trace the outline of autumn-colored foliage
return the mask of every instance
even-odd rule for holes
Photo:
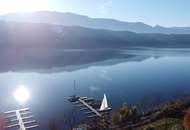
[[[183,126],[185,130],[190,130],[190,108],[188,108],[186,112],[184,117]]]
[[[121,116],[122,119],[120,120],[125,120],[129,115],[129,109],[127,105],[125,104],[121,107],[123,108],[120,108],[119,112]]]
[[[122,122],[126,120],[129,115],[129,111],[130,111],[127,105],[128,104],[123,104],[123,105],[118,111],[113,113],[112,116],[112,120],[114,124],[117,124]]]
[[[133,119],[137,117],[139,113],[138,108],[135,106],[134,106],[131,108],[128,107],[127,104],[123,104],[123,106],[116,112],[112,113],[112,120],[114,124],[118,124],[123,123],[129,120]]]
[[[121,121],[121,117],[119,112],[113,112],[112,115],[112,120],[114,124],[119,124]]]

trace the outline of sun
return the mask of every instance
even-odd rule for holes
[[[6,13],[23,12],[21,13],[28,12],[32,12],[42,10],[47,10],[48,2],[48,0],[0,0],[0,10],[2,14],[3,12]]]
[[[21,103],[24,103],[25,102],[29,99],[30,95],[29,91],[24,85],[20,85],[16,90],[14,93],[14,96],[17,101]]]

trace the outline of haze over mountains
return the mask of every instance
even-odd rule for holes
[[[116,59],[128,57],[132,57],[123,53],[131,48],[143,47],[160,48],[190,48],[190,34],[178,34],[144,33],[137,33],[118,29],[119,26],[116,24],[120,21],[112,20],[107,20],[110,21],[114,21],[113,25],[116,29],[105,30],[107,23],[105,22],[101,22],[98,24],[90,24],[94,23],[85,19],[90,19],[84,16],[80,16],[68,13],[63,14],[59,13],[39,12],[32,14],[25,14],[21,16],[17,14],[7,15],[2,16],[0,22],[0,61],[1,65],[0,70],[5,72],[11,70],[22,70],[46,68],[63,67],[63,66],[87,64],[114,58]],[[151,27],[147,25],[140,23],[126,23],[127,27],[137,27],[134,25],[142,25],[147,28]],[[92,21],[96,20],[101,21],[107,21],[103,19],[92,19]],[[188,28],[184,28],[182,29],[188,31]],[[85,25],[92,26],[87,28]],[[80,26],[75,26],[80,23]]]
[[[181,48],[190,47],[190,34],[143,34],[126,31],[115,31],[98,29],[94,29],[74,26],[74,27],[59,25],[55,25],[40,23],[31,23],[9,22],[0,22],[0,49],[19,49],[23,48],[23,50],[28,49],[35,49],[33,50],[42,49],[46,49],[50,50],[55,49],[101,49],[125,49],[129,47],[159,47],[166,48],[168,47],[173,48],[177,48],[175,47]]]
[[[42,12],[28,13],[22,13],[24,14],[15,13],[3,15],[0,16],[0,20],[9,21],[24,22],[43,23],[54,24],[58,25],[73,26],[80,26],[89,28],[102,29],[112,30],[119,31],[129,31],[139,33],[154,33],[173,34],[190,34],[190,27],[172,27],[168,28],[164,27],[158,25],[153,27],[145,24],[141,22],[126,22],[113,19],[95,18],[91,18],[87,16],[84,16],[71,13],[52,12],[44,11],[40,11]]]

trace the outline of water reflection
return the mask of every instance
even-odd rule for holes
[[[30,99],[24,105],[31,108],[37,119],[44,122],[41,124],[46,124],[48,120],[55,116],[57,120],[61,118],[63,114],[68,112],[71,108],[71,104],[67,101],[67,97],[76,93],[82,96],[92,96],[101,100],[103,93],[106,93],[110,106],[114,109],[118,108],[122,103],[126,102],[130,105],[141,104],[146,100],[149,104],[153,104],[157,100],[167,100],[175,98],[176,90],[190,91],[190,84],[189,80],[190,74],[190,55],[173,55],[175,56],[167,55],[163,56],[157,55],[150,55],[142,53],[142,54],[139,53],[135,55],[120,54],[119,57],[109,58],[105,60],[98,60],[85,64],[56,67],[49,69],[45,68],[45,69],[37,67],[34,72],[28,71],[24,73],[20,71],[1,73],[0,76],[0,84],[1,88],[0,95],[0,110],[2,111],[14,109],[20,107],[20,103],[15,101],[13,95],[12,95],[15,90],[15,84],[20,84],[21,80],[23,84],[27,84],[30,92]],[[76,80],[76,87],[73,86],[73,81]]]
[[[18,85],[20,86],[15,90],[14,95],[15,99],[19,102],[21,103],[25,103],[29,98],[30,97],[30,93],[28,89],[27,90],[26,86],[22,85]]]
[[[170,49],[148,48],[129,48],[131,49],[123,50],[109,50],[111,49],[103,50],[76,50],[78,51],[71,50],[37,51],[38,50],[34,51],[29,51],[31,50],[20,52],[18,56],[17,52],[11,51],[1,51],[0,54],[1,64],[0,68],[0,72],[7,72],[11,71],[16,72],[33,72],[48,73],[68,71],[68,72],[73,71],[75,71],[81,69],[85,69],[92,66],[104,66],[117,64],[119,63],[132,61],[139,62],[152,57],[155,58],[159,58],[167,56],[173,57],[176,56],[182,56],[182,57],[190,55],[190,50],[188,49]],[[16,54],[17,58],[14,58]]]

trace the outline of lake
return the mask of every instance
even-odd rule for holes
[[[1,105],[0,111],[5,111],[25,107],[30,107],[33,113],[42,126],[46,125],[48,120],[54,117],[59,120],[61,120],[63,114],[69,112],[73,105],[67,101],[68,96],[75,94],[82,96],[90,96],[101,100],[105,92],[107,96],[109,105],[115,110],[120,107],[125,102],[130,105],[141,105],[142,100],[146,100],[148,104],[157,105],[155,100],[165,101],[173,99],[176,97],[176,91],[182,91],[186,92],[190,91],[190,49],[155,49],[151,48],[141,49],[136,48],[121,52],[123,57],[113,57],[99,60],[84,64],[80,64],[62,67],[56,67],[48,69],[37,69],[20,71],[9,71],[0,73],[0,107]],[[19,85],[24,85],[30,90],[30,98],[25,104],[21,104],[14,99],[14,92]],[[74,79],[76,82],[76,87],[74,87]]]

